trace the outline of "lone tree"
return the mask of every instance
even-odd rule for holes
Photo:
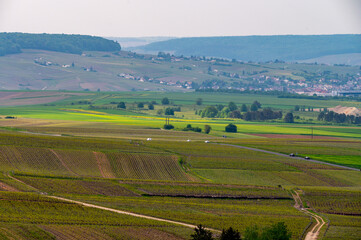
[[[219,239],[222,240],[241,240],[241,238],[240,233],[236,230],[232,229],[232,227],[231,227],[226,230],[223,229],[221,235]]]
[[[194,229],[195,231],[195,233],[191,235],[192,238],[190,239],[195,240],[214,240],[213,236],[211,231],[207,230],[200,224]]]
[[[141,102],[137,104],[137,107],[140,108],[144,108],[144,103]]]
[[[161,102],[163,106],[164,105],[169,105],[169,99],[166,97],[164,97]]]
[[[149,105],[148,103],[148,109],[150,110],[154,110],[154,106],[151,102]]]
[[[236,133],[237,131],[237,126],[231,123],[232,124],[228,124],[225,128],[225,131],[228,132],[232,132]]]
[[[124,102],[120,102],[117,106],[117,108],[127,109],[126,108],[126,106]]]
[[[203,102],[202,98],[198,98],[196,101],[196,105],[202,105],[202,100]]]
[[[284,122],[289,123],[294,123],[294,118],[293,114],[289,112],[289,113],[286,114],[284,118]]]
[[[211,126],[207,125],[205,125],[204,128],[204,132],[207,134],[209,134],[212,129]]]

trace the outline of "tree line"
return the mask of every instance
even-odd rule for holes
[[[196,111],[196,113],[202,117],[213,118],[234,118],[243,119],[247,121],[261,121],[273,119],[278,119],[282,118],[282,111],[274,111],[270,108],[261,109],[262,107],[261,103],[256,100],[249,107],[244,104],[239,108],[234,102],[230,102],[227,106],[221,104],[213,106],[208,106],[202,110]],[[199,100],[196,101],[199,102]]]
[[[53,51],[69,53],[76,54],[80,54],[84,51],[120,51],[121,49],[120,45],[117,42],[100,37],[85,35],[52,34],[40,34],[18,33],[0,33],[0,56],[9,54],[20,53],[24,49],[36,49]]]
[[[357,124],[361,124],[361,116],[347,115],[343,113],[341,114],[331,111],[324,111],[320,112],[317,119],[320,121],[332,122],[337,123],[342,123]]]

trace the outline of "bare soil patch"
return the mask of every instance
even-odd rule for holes
[[[18,190],[2,182],[0,182],[0,191],[7,191],[14,192],[18,192]]]

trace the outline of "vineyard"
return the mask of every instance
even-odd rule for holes
[[[108,157],[114,173],[118,178],[133,179],[147,179],[164,180],[185,181],[189,181],[195,179],[184,172],[180,165],[176,156],[166,155],[144,154],[115,153],[107,153],[107,157]]]
[[[218,144],[219,143],[247,146],[287,154],[293,153],[300,156],[355,167],[360,166],[361,142],[356,138],[340,139],[309,139],[309,126],[304,124],[290,126],[280,122],[249,123],[242,120],[222,119],[183,119],[182,114],[191,117],[204,106],[195,106],[193,100],[188,102],[184,112],[178,114],[170,121],[177,129],[168,131],[159,129],[164,123],[163,116],[153,116],[149,110],[90,110],[84,105],[69,105],[75,98],[56,103],[52,106],[14,107],[0,110],[7,112],[21,112],[30,118],[0,119],[0,239],[176,239],[188,239],[193,229],[153,220],[140,218],[53,199],[52,196],[56,196],[128,212],[195,225],[199,224],[219,230],[230,227],[239,230],[243,236],[247,227],[257,225],[261,228],[283,220],[292,233],[292,239],[299,239],[311,221],[309,216],[294,208],[295,202],[291,193],[296,190],[300,193],[304,206],[321,215],[329,223],[321,230],[322,239],[360,239],[361,233],[360,172],[306,160]],[[96,106],[114,101],[126,101],[127,107],[139,99],[150,101],[151,92],[126,94],[114,94],[92,93],[77,100],[92,102]],[[315,131],[326,135],[350,137],[360,134],[358,129],[343,127],[324,127],[315,125]],[[205,123],[213,127],[209,134],[179,131],[189,123],[203,129]],[[239,133],[224,133],[224,126],[232,122],[238,125]],[[268,138],[267,133],[288,134],[304,134],[297,139],[297,135]],[[166,107],[155,103],[156,110]]]
[[[315,190],[310,189],[306,189],[304,197],[308,204],[316,210],[320,212],[331,214],[344,215],[357,216],[361,216],[361,193],[356,190],[334,190],[328,189],[323,191],[319,189]]]
[[[126,237],[128,228],[133,233],[137,230],[143,233],[146,239],[151,239],[155,236],[169,236],[175,239],[180,238],[168,232],[175,231],[172,225],[165,223],[160,224],[157,222],[129,216],[121,215],[96,209],[88,208],[73,204],[67,203],[35,194],[23,193],[9,193],[0,191],[0,230],[0,237],[3,239],[12,238],[18,235],[17,239],[46,239],[52,239],[58,237],[65,239],[60,236],[72,236],[78,239],[86,239],[85,236],[89,236],[89,239],[100,239],[94,236],[104,236],[105,239],[114,239],[115,236],[122,237]],[[158,228],[160,230],[148,231],[150,227]],[[182,229],[182,231],[188,233],[187,229]]]
[[[173,155],[145,153],[130,153],[108,152],[104,153],[98,152],[79,150],[65,150],[8,146],[0,146],[0,171],[11,171],[43,175],[63,176],[94,177],[134,179],[174,180],[177,181],[191,181],[196,179],[189,174],[185,173],[178,161],[178,157]]]

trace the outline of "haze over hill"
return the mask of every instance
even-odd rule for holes
[[[347,35],[286,35],[264,36],[243,36],[221,37],[203,37],[181,38],[158,42],[151,43],[147,45],[133,48],[131,49],[137,52],[152,53],[161,51],[165,52],[169,52],[176,55],[216,57],[230,59],[235,59],[245,61],[253,61],[258,62],[270,61],[276,59],[286,61],[292,61],[303,60],[338,54],[361,53],[361,34]]]

